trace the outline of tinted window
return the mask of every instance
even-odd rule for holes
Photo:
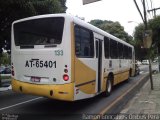
[[[122,43],[118,43],[118,53],[119,59],[123,59],[123,44]]]
[[[16,46],[31,45],[41,45],[56,44],[60,44],[62,40],[63,31],[64,23],[64,18],[62,17],[58,17],[56,18],[43,18],[39,19],[29,20],[22,22],[21,22],[14,24],[14,34],[15,42]]]
[[[98,41],[96,41],[96,58],[98,58]]]
[[[94,55],[94,44],[93,35],[92,31],[89,30],[85,28],[81,27],[77,25],[75,25],[75,46],[76,56],[79,57],[93,57]]]
[[[113,59],[117,59],[118,57],[118,50],[117,47],[118,49],[117,45],[117,41],[111,40],[110,41],[110,57]]]
[[[110,54],[110,43],[109,38],[105,37],[104,40],[104,46],[105,58],[109,58]]]
[[[123,50],[124,54],[124,58],[127,59],[128,59],[129,54],[128,47],[129,46],[124,45],[124,49]]]
[[[132,57],[132,48],[131,47],[127,48],[130,50],[128,50],[129,52],[128,56],[129,54],[128,58],[131,59]]]

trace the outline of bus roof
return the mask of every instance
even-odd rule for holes
[[[133,48],[133,46],[126,42],[106,32],[92,25],[77,17],[75,17],[69,14],[63,13],[59,13],[61,14],[50,14],[40,15],[29,17],[14,21],[13,24],[16,23],[28,20],[37,19],[47,17],[64,17],[68,19],[70,19],[70,21],[72,21],[77,24],[82,26],[95,32],[102,35],[107,37],[112,38],[112,39],[124,44]]]

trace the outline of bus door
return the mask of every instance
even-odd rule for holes
[[[97,38],[95,42],[96,48],[96,54],[97,64],[97,68],[98,68],[96,72],[96,76],[97,90],[98,94],[101,90],[102,82],[102,40],[98,39]]]

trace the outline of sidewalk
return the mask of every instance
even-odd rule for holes
[[[150,80],[148,80],[137,94],[127,103],[125,107],[120,113],[123,114],[160,114],[160,73],[156,74],[153,74],[153,80],[154,90],[151,90],[150,84]]]

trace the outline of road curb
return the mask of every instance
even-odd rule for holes
[[[120,96],[108,106],[100,112],[101,115],[110,114],[119,114],[122,109],[124,108],[128,101],[132,99],[135,95],[142,87],[149,79],[149,74],[147,74],[140,79],[140,80],[136,82],[134,86],[130,88],[130,89]]]

